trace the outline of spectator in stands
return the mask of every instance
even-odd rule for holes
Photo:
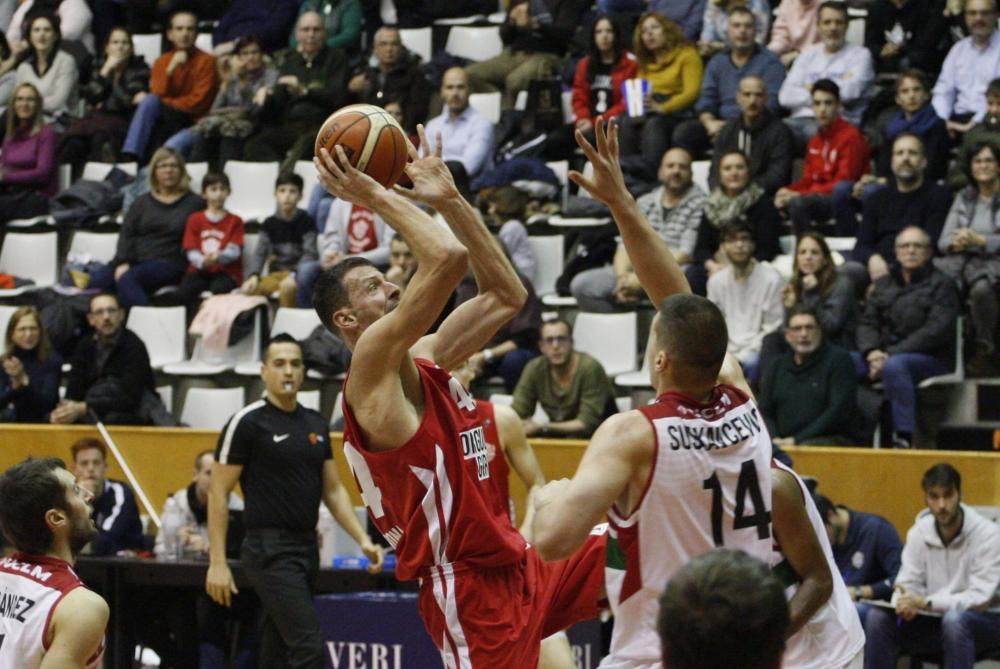
[[[871,380],[884,382],[886,400],[891,404],[894,447],[909,448],[915,427],[916,385],[927,377],[948,373],[953,369],[955,356],[955,326],[960,310],[958,292],[954,283],[948,276],[934,268],[930,260],[932,251],[930,238],[923,229],[908,225],[896,236],[895,247],[897,265],[875,282],[859,324],[857,335],[858,348],[868,364],[868,376]]]
[[[459,67],[447,69],[442,78],[440,94],[445,106],[442,114],[426,123],[425,133],[429,150],[433,151],[437,144],[437,137],[440,132],[442,146],[442,156],[458,183],[467,183],[489,165],[494,141],[494,127],[490,120],[469,105],[469,81],[465,70]],[[457,175],[460,170],[464,175]]]
[[[857,377],[849,352],[825,340],[816,312],[807,306],[797,305],[788,311],[785,321],[784,336],[791,351],[780,356],[763,372],[758,395],[759,407],[774,443],[781,447],[800,445],[844,445],[853,443],[852,426],[857,410]]]
[[[303,210],[297,207],[302,198],[303,184],[302,177],[294,173],[285,172],[278,175],[275,184],[276,213],[265,220],[260,229],[258,243],[249,267],[250,275],[240,288],[244,294],[269,296],[278,291],[280,306],[294,307],[296,303],[296,272],[303,270],[306,264],[317,260],[316,225],[312,218]],[[266,263],[268,267],[268,274],[262,275]]]
[[[200,592],[195,602],[198,654],[201,667],[226,667],[227,643],[227,623],[233,622],[241,625],[235,637],[237,646],[232,662],[233,667],[243,668],[255,666],[256,621],[259,610],[259,601],[253,593],[234,594],[231,607],[223,607],[213,602],[204,592]],[[215,461],[213,450],[205,450],[196,455],[192,482],[171,496],[183,517],[183,522],[178,531],[179,543],[183,554],[201,559],[208,558],[209,544],[207,509],[212,467]],[[227,499],[229,512],[242,514],[244,507],[243,499],[231,491]],[[154,550],[156,557],[163,557],[166,551],[163,531],[157,534]],[[190,619],[185,621],[190,627]]]
[[[740,111],[739,115],[725,123],[716,135],[709,183],[713,188],[718,185],[718,170],[720,157],[736,149],[749,157],[750,179],[762,187],[770,198],[783,186],[790,182],[794,148],[791,132],[778,116],[767,109],[768,90],[762,78],[751,75],[740,79],[735,98]]]
[[[772,27],[770,41],[766,48],[780,57],[781,61],[786,68],[790,67],[801,52],[815,45],[819,45],[822,41],[818,27],[817,15],[821,0],[780,0]]]
[[[664,17],[679,27],[685,39],[691,42],[698,40],[703,28],[703,20],[708,0],[648,0],[646,11],[650,14],[654,14]],[[640,7],[632,11],[638,11],[644,8]]]
[[[84,551],[99,556],[114,555],[121,551],[140,551],[144,546],[141,521],[134,493],[126,483],[107,478],[107,450],[105,444],[97,438],[89,437],[77,440],[70,448],[73,458],[73,473],[77,480],[77,484],[89,491],[95,497],[91,503],[93,519],[99,534]]]
[[[866,621],[871,605],[858,600],[890,600],[895,579],[900,566],[903,546],[895,527],[884,517],[851,509],[844,505],[834,505],[828,498],[817,494],[814,499],[824,523],[838,569],[856,606],[863,625]]]
[[[692,182],[691,157],[685,149],[675,148],[663,154],[658,175],[661,186],[636,200],[640,211],[665,242],[681,266],[692,262],[702,213],[706,199],[704,191]],[[634,304],[641,298],[642,289],[623,245],[619,244],[615,254],[613,265],[582,271],[573,278],[570,288],[582,311],[613,312],[620,305]]]
[[[825,79],[836,83],[844,117],[853,125],[859,126],[871,96],[874,77],[871,54],[863,47],[845,43],[848,19],[847,4],[835,0],[828,0],[819,5],[818,22],[822,43],[803,51],[789,71],[779,93],[780,104],[789,111],[791,117],[786,120],[801,147],[817,132],[819,123],[814,108],[813,92],[815,83]]]
[[[507,11],[507,18],[500,28],[500,35],[504,48],[502,53],[492,58],[472,64],[467,68],[471,90],[476,93],[499,91],[503,94],[501,106],[503,110],[513,109],[518,93],[527,90],[532,79],[550,76],[558,70],[560,61],[580,21],[585,5],[581,0],[512,0]],[[407,114],[408,119],[414,120],[411,114]]]
[[[234,55],[225,59],[225,67],[221,76],[221,85],[209,112],[190,127],[183,129],[168,139],[165,145],[177,149],[185,158],[194,162],[208,162],[217,169],[221,169],[228,160],[237,160],[241,158],[243,141],[252,133],[256,125],[254,117],[266,96],[265,90],[273,87],[278,79],[278,70],[264,62],[262,48],[255,36],[237,38],[234,43]]]
[[[867,143],[859,129],[841,117],[841,101],[839,85],[829,79],[821,79],[812,84],[812,108],[818,127],[816,134],[809,140],[803,173],[799,181],[778,190],[774,199],[775,208],[786,212],[797,235],[810,228],[814,222],[824,222],[833,215],[836,201],[850,198],[854,182],[869,170],[869,151]],[[837,220],[837,234],[844,236],[853,236],[856,222]],[[829,19],[837,14],[832,10],[824,10]]]
[[[609,15],[599,14],[593,23],[587,54],[577,62],[573,81],[571,103],[573,114],[573,122],[550,133],[547,143],[546,157],[553,160],[565,159],[572,155],[577,146],[574,137],[575,130],[579,129],[589,141],[594,142],[594,125],[598,119],[609,119],[619,117],[625,110],[623,87],[625,80],[636,78],[637,64],[636,57],[627,50],[627,40],[622,37],[616,24]]]
[[[985,95],[988,84],[1000,74],[1000,35],[997,31],[997,16],[995,0],[966,0],[964,11],[965,20],[969,35],[954,44],[948,52],[933,90],[932,103],[939,117],[945,120],[948,131],[953,137],[965,133],[981,120],[986,112]]]
[[[0,360],[0,422],[47,423],[51,412],[58,403],[62,358],[52,349],[45,332],[45,327],[36,308],[31,306],[23,306],[14,311],[7,325],[5,341],[5,350]]]
[[[30,83],[39,91],[42,98],[45,121],[51,124],[64,124],[76,110],[78,95],[79,75],[74,58],[60,48],[61,37],[58,18],[49,14],[42,14],[32,17],[28,26],[28,56],[16,69],[16,84]]]
[[[241,218],[226,210],[225,203],[230,193],[230,181],[224,173],[208,172],[202,180],[201,192],[206,204],[206,209],[191,214],[187,221],[182,244],[188,263],[187,269],[176,292],[171,296],[174,303],[190,307],[197,305],[204,290],[216,294],[229,293],[242,284],[242,251],[244,236],[244,226]]]
[[[216,24],[212,34],[213,52],[218,57],[225,56],[237,51],[237,42],[240,38],[251,35],[255,37],[262,51],[270,53],[286,46],[289,33],[299,12],[300,0],[242,0],[232,3]]]
[[[748,158],[739,150],[730,150],[719,158],[719,184],[706,199],[703,217],[699,227],[693,262],[688,272],[694,292],[704,295],[705,283],[708,278],[724,267],[728,261],[720,245],[719,231],[728,224],[738,220],[747,222],[752,230],[756,248],[754,256],[759,261],[770,261],[780,253],[779,234],[779,218],[771,199],[758,184],[750,181]]]
[[[324,25],[326,36],[325,45],[331,48],[341,49],[351,57],[360,53],[362,28],[362,8],[360,0],[306,0],[300,5],[299,14],[307,12],[315,12],[324,17]],[[290,47],[296,48],[298,43],[294,29],[290,39]]]
[[[411,125],[406,130],[411,131],[417,124],[425,122],[431,91],[430,85],[420,66],[420,57],[403,47],[398,28],[384,27],[376,31],[373,50],[374,65],[367,65],[353,75],[347,85],[356,102],[368,103],[382,106],[388,101],[398,101],[403,109],[404,116]]]
[[[879,0],[869,5],[865,28],[864,44],[873,56],[875,69],[878,73],[896,73],[909,68],[917,68],[926,72],[939,72],[949,44],[949,28],[939,0]]]
[[[981,121],[963,135],[961,145],[956,159],[952,162],[952,166],[947,178],[947,185],[954,190],[958,190],[969,184],[964,167],[968,162],[970,152],[976,147],[984,143],[990,143],[1000,146],[1000,78],[991,81],[986,90],[986,112]]]
[[[893,600],[895,611],[878,608],[871,610],[866,621],[865,667],[869,669],[887,669],[896,667],[897,652],[942,653],[945,667],[972,669],[978,653],[1000,647],[1000,527],[962,502],[960,473],[949,464],[939,463],[924,474],[921,484],[927,509],[921,512],[908,532],[895,585]],[[918,615],[921,611],[937,615]]]
[[[484,198],[485,209],[485,221],[488,227],[499,239],[517,271],[525,277],[534,277],[537,261],[533,248],[528,239],[528,233],[523,221],[526,216],[526,209],[529,199],[526,193],[511,185],[506,185],[490,190]]]
[[[879,146],[876,161],[876,172],[879,182],[884,184],[891,173],[891,160],[894,139],[904,133],[916,135],[921,141],[926,159],[927,179],[934,181],[944,178],[949,162],[949,140],[944,121],[938,117],[930,100],[929,86],[926,76],[921,70],[910,70],[902,71],[895,85],[895,100],[899,110],[881,129]],[[864,176],[855,185],[856,198],[865,199],[858,191],[877,178],[872,176]],[[906,0],[911,3],[921,0]]]
[[[705,71],[699,98],[695,105],[696,119],[681,123],[674,132],[673,144],[687,149],[694,157],[701,157],[717,138],[728,121],[738,118],[742,112],[737,100],[741,80],[749,76],[757,76],[762,80],[768,95],[766,107],[769,112],[777,113],[779,109],[777,93],[784,79],[785,71],[778,58],[755,42],[754,14],[746,7],[739,5],[731,9],[727,29],[729,46],[711,58]],[[714,0],[708,4],[710,8],[716,6]]]
[[[132,36],[126,28],[115,28],[109,34],[104,49],[104,58],[95,74],[81,89],[81,96],[87,104],[88,109],[82,117],[72,121],[63,134],[59,154],[60,162],[73,164],[77,175],[87,160],[100,161],[112,163],[117,162],[118,152],[127,133],[130,119],[139,99],[148,91],[150,70],[142,57],[135,54]]]
[[[616,412],[613,387],[599,361],[588,354],[574,350],[571,326],[561,318],[547,321],[541,325],[539,339],[541,355],[526,365],[513,393],[513,410],[520,416],[526,436],[547,436],[589,438],[602,420]],[[549,419],[548,423],[535,423],[532,417],[539,402]]]
[[[816,315],[824,340],[848,350],[854,350],[854,337],[858,314],[855,302],[855,291],[850,280],[838,272],[828,244],[821,234],[811,231],[803,234],[797,239],[792,277],[781,293],[781,302],[787,313],[794,308],[800,307],[812,310]]]
[[[407,241],[397,233],[390,242],[390,252],[389,267],[385,274],[387,281],[397,286],[402,294],[405,290],[417,267],[417,261],[411,250]]]
[[[37,216],[48,212],[48,198],[54,196],[58,190],[57,137],[52,127],[44,123],[42,112],[42,99],[37,89],[30,83],[17,85],[11,96],[7,115],[6,132],[0,154],[0,222]]]
[[[140,98],[123,146],[123,152],[133,157],[142,164],[149,148],[158,146],[176,132],[191,125],[208,111],[216,95],[219,84],[215,58],[194,46],[197,35],[197,17],[189,11],[179,11],[171,16],[167,37],[173,48],[157,58],[152,68],[149,93]]]
[[[259,94],[255,102],[263,105],[261,116],[262,127],[249,137],[244,147],[244,158],[254,161],[282,161],[281,171],[292,171],[295,161],[312,156],[315,134],[327,116],[347,101],[347,61],[343,52],[326,46],[323,18],[317,12],[305,12],[299,16],[296,31],[299,45],[280,68],[276,85]]]
[[[856,245],[850,253],[851,260],[842,266],[842,272],[851,277],[858,288],[862,288],[888,274],[894,254],[895,236],[906,226],[916,226],[924,230],[933,245],[937,245],[952,199],[951,192],[945,187],[935,183],[924,176],[928,161],[919,137],[908,132],[897,136],[892,144],[891,172],[893,177],[887,185],[877,190],[865,200],[862,219],[858,229]]]
[[[189,189],[190,182],[183,158],[173,149],[161,146],[150,159],[149,181],[150,191],[138,197],[128,210],[120,231],[116,254],[109,265],[91,273],[90,287],[108,291],[114,286],[124,308],[148,305],[152,294],[163,287],[177,285],[183,276],[187,265],[182,246],[187,220],[192,213],[204,209],[204,200]]]
[[[94,332],[93,336],[85,336],[77,343],[71,361],[72,368],[68,376],[65,397],[51,413],[50,420],[53,424],[89,423],[96,419],[106,424],[139,425],[149,422],[142,412],[141,405],[147,392],[155,394],[155,382],[146,346],[138,336],[123,326],[125,314],[114,294],[100,293],[91,298],[87,319]]]
[[[18,7],[10,18],[9,24],[0,24],[7,26],[6,33],[9,44],[18,53],[29,47],[30,38],[27,28],[33,17],[43,13],[52,13],[57,19],[60,27],[61,37],[66,40],[80,42],[88,51],[93,52],[94,44],[91,28],[93,13],[86,0],[49,0],[37,3],[33,0],[19,0]]]
[[[970,376],[988,377],[1000,375],[1000,356],[996,351],[997,318],[1000,311],[996,289],[1000,283],[1000,181],[1000,148],[992,144],[984,144],[970,152],[968,161],[964,167],[969,177],[970,185],[956,195],[937,243],[942,256],[935,261],[936,266],[958,284],[961,293],[968,296],[971,318],[976,344],[976,356],[967,364]]]
[[[681,121],[691,118],[693,106],[698,98],[703,76],[703,65],[696,48],[683,34],[677,24],[660,15],[648,13],[641,17],[634,33],[634,49],[638,62],[638,77],[649,80],[651,89],[643,101],[644,115],[623,118],[620,134],[621,157],[640,156],[639,173],[648,180],[652,179],[665,152],[669,147],[674,130]]]
[[[713,0],[706,4],[701,33],[698,43],[699,50],[703,58],[707,59],[728,47],[734,46],[729,24],[735,11],[740,10],[750,12],[753,29],[753,40],[763,49],[770,23],[770,10],[766,0]]]
[[[763,336],[781,327],[783,310],[780,298],[783,281],[777,271],[767,264],[757,262],[753,256],[755,248],[753,232],[748,223],[737,220],[725,226],[720,232],[723,250],[728,260],[728,265],[708,279],[707,290],[708,299],[715,303],[726,318],[729,338],[728,352],[734,355],[744,367],[748,378],[755,381]]]
[[[380,216],[363,206],[341,199],[334,199],[317,241],[318,260],[300,260],[294,279],[296,286],[296,304],[303,309],[312,305],[313,287],[321,272],[330,269],[344,257],[357,255],[367,259],[380,268],[385,268],[389,265],[390,243],[396,233]]]

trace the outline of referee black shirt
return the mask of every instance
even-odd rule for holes
[[[215,457],[218,463],[243,466],[240,479],[245,499],[244,523],[247,529],[273,528],[300,531],[313,531],[317,526],[319,504],[322,498],[324,462],[334,459],[327,426],[320,413],[297,404],[293,412],[285,412],[263,398],[247,406],[232,416],[220,435]]]

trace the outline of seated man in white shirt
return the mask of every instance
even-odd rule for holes
[[[436,146],[438,132],[441,136],[443,145],[443,157],[460,188],[489,165],[494,141],[494,126],[487,118],[469,105],[469,91],[468,76],[462,67],[452,67],[443,74],[440,94],[445,106],[441,114],[428,122],[426,128],[426,137],[431,151]]]

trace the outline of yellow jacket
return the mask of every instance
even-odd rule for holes
[[[676,48],[669,52],[663,61],[648,65],[639,69],[638,76],[650,80],[653,94],[670,96],[656,111],[663,114],[682,111],[694,105],[700,93],[703,75],[703,63],[697,49],[689,45]]]

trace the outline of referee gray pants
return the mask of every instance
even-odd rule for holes
[[[259,666],[271,669],[323,669],[324,665],[322,636],[313,600],[314,588],[318,574],[319,562],[317,538],[314,531],[297,531],[278,529],[248,529],[241,551],[241,561],[247,577],[260,599],[264,613],[260,641]]]

